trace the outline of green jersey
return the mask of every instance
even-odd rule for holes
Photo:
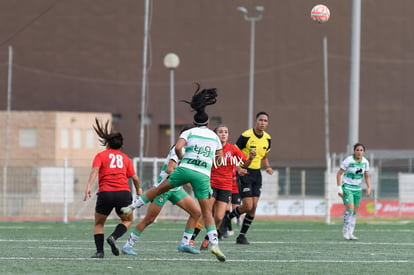
[[[344,172],[342,179],[342,183],[345,189],[356,191],[361,191],[361,186],[362,180],[366,172],[370,171],[369,170],[369,164],[368,160],[364,157],[359,162],[355,160],[353,154],[344,159],[340,167]]]

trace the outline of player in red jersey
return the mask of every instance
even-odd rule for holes
[[[227,205],[225,215],[229,215],[233,209],[240,206],[241,204],[241,197],[239,191],[238,176],[236,167],[234,167],[233,171],[232,192],[230,201]],[[221,224],[220,231],[223,237],[226,238],[234,235],[234,232],[232,227],[232,223],[227,221],[226,219],[223,219]],[[240,225],[240,218],[237,218],[236,222],[239,227]]]
[[[240,165],[249,165],[253,156],[246,157],[237,147],[232,144],[228,143],[229,134],[228,127],[219,124],[214,131],[218,136],[222,144],[223,149],[222,150],[223,153],[221,159],[217,160],[212,167],[210,183],[213,191],[213,210],[216,227],[219,229],[232,194],[233,172],[234,167],[237,167],[239,175],[243,175],[246,173],[246,169],[241,168]],[[201,246],[200,250],[208,250],[208,236],[206,236]],[[221,237],[220,230],[219,233],[219,238]]]
[[[91,196],[92,190],[91,188],[97,177],[99,186],[95,210],[94,239],[97,252],[91,258],[104,258],[104,223],[114,207],[121,221],[116,227],[114,231],[106,240],[111,247],[112,253],[117,256],[119,255],[119,250],[116,245],[116,240],[126,232],[133,220],[133,214],[125,215],[121,214],[121,208],[129,205],[132,201],[132,196],[128,181],[131,177],[138,195],[142,194],[139,179],[135,172],[135,170],[129,157],[120,150],[123,144],[123,138],[120,132],[111,132],[108,128],[109,121],[103,126],[96,118],[96,125],[94,129],[99,137],[101,144],[107,148],[95,156],[89,178],[84,197],[84,201]]]

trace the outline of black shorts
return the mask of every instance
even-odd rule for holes
[[[259,170],[249,170],[248,168],[248,174],[239,177],[240,179],[240,187],[239,192],[242,199],[248,197],[260,197],[262,188],[262,178],[261,171]]]
[[[131,192],[124,190],[126,191],[105,191],[97,193],[97,198],[95,210],[97,213],[108,216],[111,212],[114,207],[119,216],[121,213],[121,208],[127,206],[132,203],[132,196]]]
[[[234,204],[240,205],[241,203],[241,197],[239,193],[232,193],[231,198],[231,203]]]
[[[218,189],[213,187],[212,186],[213,196],[217,201],[221,201],[227,203],[230,201],[230,197],[232,194],[231,190],[226,190]]]

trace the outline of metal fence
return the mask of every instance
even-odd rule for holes
[[[90,171],[90,167],[81,167],[64,165],[60,166],[3,167],[0,173],[1,177],[0,216],[4,219],[20,219],[24,220],[33,219],[60,220],[65,221],[83,219],[90,219],[94,218],[95,196],[84,202],[83,197]],[[334,206],[341,207],[342,203],[332,190],[337,190],[334,175],[342,157],[333,155],[332,160],[332,169],[328,174],[325,167],[275,167],[275,176],[264,175],[263,194],[258,207],[257,215],[269,217],[290,216],[310,216],[324,218],[331,213],[333,217],[341,215],[341,210],[334,211]],[[404,205],[400,202],[399,185],[399,173],[411,173],[413,169],[413,163],[411,158],[399,159],[381,159],[371,159],[371,165],[375,174],[373,178],[373,192],[370,197],[364,197],[368,208],[373,208],[372,213],[365,213],[375,215],[385,215],[377,205],[389,203],[393,211],[389,212],[390,217],[406,215],[414,215],[414,211],[401,211],[402,207],[410,209],[414,209],[410,203]],[[164,159],[158,158],[143,158],[142,182],[144,190],[150,188],[155,182]],[[168,203],[159,216],[163,219],[181,219],[187,216],[182,210]],[[145,206],[137,211],[138,216],[145,214],[146,210]],[[138,159],[134,159],[134,163],[138,168]],[[335,195],[329,197],[329,192]],[[65,163],[63,159],[61,163]]]

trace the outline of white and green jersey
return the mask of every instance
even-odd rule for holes
[[[175,147],[174,145],[169,152],[168,156],[167,157],[164,162],[159,175],[157,179],[157,181],[154,185],[155,187],[161,184],[162,181],[167,178],[169,174],[166,171],[169,161],[172,160],[176,162],[177,163],[179,163],[179,160],[177,154],[176,156]],[[180,189],[180,187],[178,187],[170,189],[170,191],[176,191]]]
[[[221,150],[222,148],[221,142],[216,134],[205,126],[200,127],[196,127],[183,132],[179,137],[182,138],[186,141],[185,152],[179,166],[187,168],[204,174],[210,177],[213,159],[217,150]]]
[[[361,185],[365,172],[369,172],[369,164],[368,160],[364,157],[359,162],[355,160],[353,154],[344,159],[340,167],[344,172],[342,179],[342,183],[345,189],[356,191],[361,190]]]

